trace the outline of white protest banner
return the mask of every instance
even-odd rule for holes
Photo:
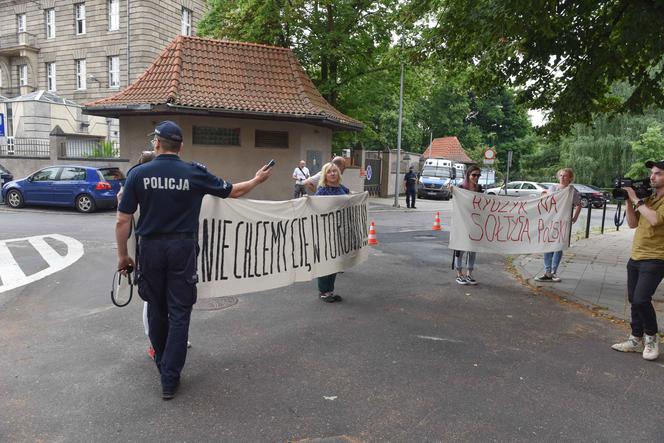
[[[263,201],[244,199],[221,199],[207,195],[203,200],[199,219],[198,298],[205,298],[267,290],[289,285],[297,281],[308,281],[316,277],[328,275],[354,266],[367,259],[367,207],[368,193],[347,196],[326,196],[308,197],[284,201]],[[130,256],[135,249],[135,237],[129,241]],[[118,290],[128,290],[123,286]]]
[[[571,222],[573,195],[571,187],[533,199],[526,199],[482,194],[454,187],[453,192],[453,206],[449,248],[457,250],[506,254],[517,254],[558,251],[568,247]]]

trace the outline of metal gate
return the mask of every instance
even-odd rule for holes
[[[322,155],[321,151],[313,150],[307,150],[306,165],[309,170],[311,175],[313,175],[320,171],[323,165],[322,159]]]
[[[364,190],[369,192],[370,195],[378,196],[380,194],[381,174],[381,167],[382,159],[370,159],[366,158],[365,161],[365,167],[367,176],[365,182],[364,186]]]

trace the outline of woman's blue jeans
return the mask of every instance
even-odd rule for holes
[[[556,273],[562,258],[563,252],[561,249],[560,251],[548,252],[544,254],[544,268],[546,273],[551,273],[555,274]]]

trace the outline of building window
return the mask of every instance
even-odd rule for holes
[[[109,24],[109,31],[114,31],[119,29],[119,0],[108,0],[108,10],[109,18],[108,16]]]
[[[192,137],[193,144],[209,145],[240,146],[240,128],[219,128],[194,126]]]
[[[86,90],[86,59],[75,59],[76,77],[76,88],[79,90]]]
[[[289,141],[288,132],[284,131],[272,131],[256,130],[255,137],[255,146],[263,148],[277,148],[288,149],[289,145]]]
[[[49,63],[46,63],[47,83],[48,92],[49,91],[56,91],[56,64],[53,62]]]
[[[26,24],[26,15],[27,14],[23,13],[21,14],[17,14],[17,31],[18,33],[25,32],[27,31]]]
[[[46,32],[46,38],[51,39],[55,38],[56,34],[55,10],[54,8],[50,8],[45,10]]]
[[[85,3],[79,3],[74,5],[75,7],[75,23],[76,35],[81,35],[86,33],[86,18]]]
[[[108,82],[109,88],[120,88],[120,75],[119,60],[119,56],[108,57]]]
[[[22,65],[18,65],[18,70],[19,84],[20,86],[24,86],[28,85],[28,73],[27,66],[28,65],[24,64]]]
[[[187,36],[192,36],[192,11],[188,9],[183,7],[182,9],[181,22],[181,34]]]

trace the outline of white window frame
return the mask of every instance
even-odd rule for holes
[[[193,13],[189,8],[182,7],[181,20],[181,34],[187,36],[192,36],[192,17]]]
[[[45,10],[46,32],[46,39],[52,39],[56,37],[56,29],[55,12],[55,8],[49,8]]]
[[[86,69],[86,59],[75,59],[76,83],[76,90],[87,90],[86,75],[87,77]]]
[[[28,75],[27,64],[20,64],[22,65],[18,65],[18,69],[19,85],[22,86],[27,86],[28,84]]]
[[[108,59],[108,88],[120,88],[120,56],[109,56]]]
[[[77,3],[74,5],[75,13],[75,35],[82,35],[86,34],[86,12],[85,3]]]
[[[119,0],[108,0],[108,31],[114,31],[119,30],[120,17],[119,10]]]
[[[56,71],[56,62],[51,62],[46,64],[47,84],[47,89],[49,92],[53,92],[57,90],[57,84],[56,80],[57,76]]]
[[[26,32],[27,32],[27,17],[25,13],[21,13],[16,15],[17,23],[17,33]]]

